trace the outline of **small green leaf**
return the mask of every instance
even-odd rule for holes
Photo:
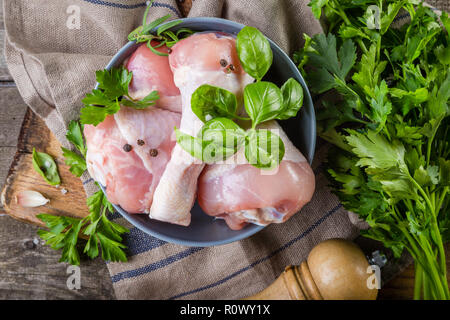
[[[65,159],[65,163],[69,166],[70,166],[70,172],[76,176],[79,177],[85,172],[87,168],[85,159],[83,157],[76,153],[70,150],[63,147],[62,146],[63,155]]]
[[[202,157],[204,162],[209,163],[213,163],[219,161],[224,161],[228,158],[236,153],[240,149],[244,142],[245,135],[245,131],[242,129],[235,123],[231,120],[226,118],[216,118],[207,122],[199,133],[198,138],[203,141]]]
[[[283,97],[283,108],[281,112],[277,115],[276,119],[285,120],[296,116],[300,108],[302,107],[304,95],[302,86],[294,79],[290,77],[285,83],[282,87],[281,90]]]
[[[431,186],[432,185],[436,185],[439,181],[439,168],[436,166],[430,166],[426,169],[422,166],[421,166],[417,169],[416,169],[413,176],[417,183],[423,187]]]
[[[350,134],[346,138],[349,145],[353,148],[353,152],[361,158],[358,162],[358,165],[365,166],[374,169],[383,169],[398,168],[405,173],[407,169],[404,160],[405,148],[400,142],[396,141],[389,142],[383,135],[371,130],[364,134],[350,129],[346,131]]]
[[[112,68],[108,71],[107,69],[96,71],[96,77],[98,84],[98,88],[102,90],[104,95],[110,99],[115,99],[122,96],[128,95],[128,88],[130,83],[132,79],[132,73],[128,71],[122,66],[118,68]]]
[[[66,135],[67,140],[73,144],[81,153],[84,157],[86,154],[86,146],[84,142],[83,135],[82,131],[84,130],[78,121],[71,120],[73,121],[70,121]]]
[[[45,181],[51,185],[59,185],[61,182],[58,172],[56,163],[51,156],[45,153],[37,152],[33,147],[32,161],[34,169],[45,179]]]
[[[234,94],[224,89],[209,85],[203,85],[196,89],[191,98],[191,107],[193,111],[201,121],[206,122],[211,119],[219,117],[228,117],[232,118],[236,115],[237,107],[237,100]]]
[[[322,9],[328,2],[330,0],[311,0],[308,4],[308,6],[310,6],[313,13],[316,19],[320,19],[321,15]]]
[[[154,105],[156,100],[160,99],[158,91],[152,91],[152,92],[142,99],[137,101],[125,98],[121,100],[120,104],[129,107],[139,110],[145,109],[152,105]]]
[[[194,137],[191,136],[181,131],[177,128],[175,128],[176,138],[178,144],[179,144],[181,148],[190,154],[191,156],[200,160],[203,160],[203,153],[204,143],[201,139]]]
[[[127,260],[126,256],[123,250],[122,249],[126,248],[126,246],[118,242],[111,239],[105,235],[100,232],[96,235],[99,241],[102,251],[102,258],[106,261],[119,261],[126,262]]]
[[[266,129],[261,129],[259,130],[249,130],[245,143],[245,156],[249,164],[261,169],[271,170],[277,167],[282,160],[285,152],[284,143],[278,135]]]
[[[388,116],[391,112],[392,108],[392,104],[388,99],[387,94],[388,90],[386,82],[382,80],[381,84],[375,86],[374,91],[374,98],[372,98],[370,104],[372,113],[371,117],[374,121],[378,123],[378,130],[381,130],[385,124]]]
[[[259,30],[253,27],[246,26],[237,34],[236,45],[239,58],[244,69],[248,74],[259,81],[261,80],[268,71],[273,61],[273,54],[268,40]]]
[[[283,109],[283,95],[280,89],[274,84],[270,82],[261,81],[259,82],[247,85],[244,90],[244,99],[246,111],[253,121],[253,127],[263,122],[274,119],[278,116]]]

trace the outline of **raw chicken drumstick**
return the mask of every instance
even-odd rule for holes
[[[223,218],[231,229],[238,230],[242,228],[249,222],[261,225],[284,222],[297,212],[307,203],[311,200],[315,187],[315,178],[312,170],[305,158],[293,144],[275,121],[271,121],[257,127],[261,129],[277,130],[273,133],[277,133],[285,144],[285,155],[278,168],[273,172],[264,172],[246,162],[242,149],[232,158],[228,159],[226,164],[215,164],[206,166],[200,177],[198,184],[198,200],[201,207],[207,214]]]
[[[194,137],[203,124],[191,110],[191,96],[198,87],[204,84],[214,85],[228,90],[241,97],[245,86],[254,80],[245,73],[240,64],[236,49],[236,42],[234,38],[225,34],[208,32],[210,33],[198,33],[182,40],[172,47],[172,51],[169,56],[170,65],[173,72],[176,86],[180,89],[182,100],[182,115],[180,127],[181,131]],[[190,212],[195,200],[197,188],[197,180],[205,165],[182,149],[179,145],[176,145],[159,184],[154,194],[154,199],[150,214],[150,218],[186,226],[190,224],[191,218]]]

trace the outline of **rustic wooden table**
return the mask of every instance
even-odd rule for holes
[[[59,262],[60,252],[55,252],[41,242],[36,233],[38,227],[15,220],[8,216],[0,205],[0,299],[115,299],[110,278],[106,266],[102,260],[84,261],[81,266],[82,278],[82,290],[77,291],[68,290],[66,284],[67,276],[67,265]],[[3,52],[0,57],[0,189],[2,189],[18,147],[18,138],[27,107],[22,100],[18,91],[7,69]],[[413,293],[414,277],[414,271],[412,265],[390,282],[380,291],[379,299],[410,299]],[[4,0],[0,0],[0,41],[2,44],[5,36],[3,20],[2,4]],[[437,0],[428,2],[448,11],[450,6],[450,1]],[[190,0],[181,1],[184,13],[190,7]],[[25,154],[30,150],[18,150]]]

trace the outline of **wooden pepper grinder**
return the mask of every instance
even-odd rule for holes
[[[312,249],[306,261],[304,261],[298,266],[288,266],[282,274],[269,287],[257,294],[245,299],[252,300],[359,300],[375,300],[377,296],[377,289],[369,289],[367,285],[367,279],[372,275],[367,272],[369,264],[362,250],[355,243],[342,239],[331,239],[322,242]]]

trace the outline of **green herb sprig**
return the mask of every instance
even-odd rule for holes
[[[136,109],[144,109],[155,104],[155,101],[159,99],[159,95],[157,91],[153,91],[141,100],[137,101],[132,99],[129,95],[128,90],[132,77],[132,73],[122,67],[102,70],[96,72],[96,79],[98,83],[98,89],[94,89],[90,94],[89,92],[82,101],[84,106],[81,110],[80,120],[82,124],[90,124],[95,126],[104,121],[105,117],[116,113],[120,110],[121,105],[127,106]]]
[[[147,24],[147,19],[148,13],[154,1],[152,0],[147,7],[144,15],[142,25],[138,27],[128,35],[128,41],[136,41],[136,43],[147,43],[147,47],[154,53],[160,56],[167,56],[169,54],[155,50],[165,45],[170,48],[185,37],[195,33],[191,30],[186,28],[179,28],[176,32],[169,30],[183,21],[177,20],[166,23],[164,26],[159,26],[168,20],[171,16],[170,14],[157,19]],[[159,42],[154,48],[151,43],[153,39]],[[150,33],[156,28],[156,34]]]
[[[100,190],[86,200],[90,213],[85,219],[79,219],[62,216],[58,216],[46,214],[40,214],[36,216],[45,223],[49,230],[39,229],[37,234],[53,249],[58,250],[62,249],[62,254],[60,262],[66,262],[73,265],[80,265],[80,255],[78,247],[79,236],[83,235],[88,238],[87,242],[84,247],[83,251],[89,258],[94,259],[99,255],[99,247],[101,248],[102,258],[107,261],[127,261],[126,255],[123,249],[127,247],[121,243],[122,239],[122,234],[130,231],[118,224],[107,219],[107,212],[114,212],[112,205],[107,201],[106,197],[101,190]]]
[[[239,116],[238,101],[234,94],[222,88],[209,85],[203,85],[196,89],[191,98],[191,109],[205,124],[195,138],[176,129],[177,141],[180,146],[194,157],[208,163],[222,161],[235,154],[240,148],[244,147],[246,160],[255,167],[263,169],[272,169],[279,165],[284,156],[284,143],[278,135],[266,129],[257,129],[258,125],[274,119],[283,120],[296,116],[303,103],[303,90],[300,84],[293,78],[287,80],[281,89],[271,82],[262,81],[272,63],[273,55],[269,42],[258,29],[246,26],[238,33],[236,43],[238,55],[244,70],[257,81],[246,86],[244,90],[244,105],[248,117]],[[242,127],[234,121],[247,122],[247,126]],[[246,131],[244,127],[251,127]]]
[[[363,235],[383,242],[398,258],[405,248],[414,257],[416,269],[415,299],[450,299],[447,277],[444,243],[450,240],[450,209],[449,205],[450,169],[449,99],[450,95],[450,20],[445,12],[439,18],[434,11],[415,0],[389,1],[360,1],[314,0],[309,3],[317,19],[324,13],[329,26],[327,35],[305,36],[305,47],[296,54],[296,60],[312,91],[317,94],[333,92],[337,99],[333,100],[322,99],[323,107],[318,109],[318,130],[320,136],[335,146],[329,150],[328,171],[334,192],[338,195],[345,208],[358,214],[372,227]],[[400,27],[393,27],[392,23],[402,9],[409,13],[411,21]],[[377,29],[373,10],[368,9],[370,5],[377,5],[380,13]]]
[[[123,233],[129,232],[127,229],[107,219],[108,212],[115,212],[113,207],[101,190],[100,190],[87,199],[87,204],[90,214],[83,219],[72,218],[63,216],[57,216],[46,214],[40,214],[37,217],[44,222],[49,230],[39,230],[38,234],[46,243],[56,250],[62,249],[62,256],[59,262],[66,262],[75,265],[80,265],[80,257],[78,240],[81,235],[88,239],[82,252],[92,259],[99,255],[99,245],[102,251],[102,259],[110,261],[127,261],[125,253],[122,249],[126,248],[121,242]],[[86,160],[85,158],[87,149],[82,134],[83,128],[78,121],[70,121],[66,136],[69,142],[71,142],[80,153],[64,148],[62,148],[66,164],[70,166],[70,171],[77,176],[81,176],[86,169]]]

